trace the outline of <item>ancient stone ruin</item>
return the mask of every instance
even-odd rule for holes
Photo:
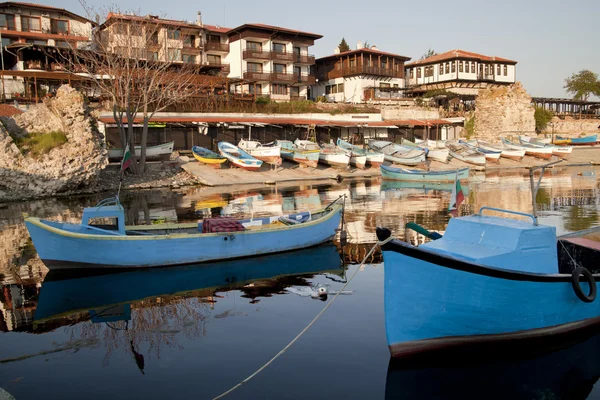
[[[58,90],[55,98],[47,99],[41,104],[32,106],[23,114],[1,118],[0,131],[0,200],[20,198],[47,196],[79,188],[94,182],[107,163],[107,156],[102,137],[93,124],[82,95],[66,84]],[[19,149],[13,139],[25,138],[31,133],[46,133],[55,131],[63,132],[67,139],[66,143],[52,149],[48,153],[37,156],[26,154]]]
[[[531,99],[519,81],[513,85],[494,88],[490,88],[480,91],[476,101],[475,122],[474,131],[475,135],[479,138],[491,139],[495,140],[500,136],[509,136],[521,134],[531,134],[535,132],[534,108],[531,103]]]

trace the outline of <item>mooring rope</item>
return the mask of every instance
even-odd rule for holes
[[[309,324],[278,353],[253,373],[233,387],[219,395],[213,398],[213,400],[221,399],[231,393],[256,376],[282,355],[313,326],[316,322],[333,303],[344,290],[364,265],[367,260],[373,253],[377,246],[382,246],[395,238],[391,236],[383,241],[376,242],[364,258],[360,265],[356,269],[355,271],[339,291],[335,295],[330,302],[325,305],[325,306]]]

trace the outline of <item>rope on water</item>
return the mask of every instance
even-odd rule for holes
[[[359,266],[339,291],[335,295],[306,327],[279,352],[262,366],[253,373],[233,387],[219,395],[213,398],[213,400],[221,399],[231,393],[256,376],[282,355],[305,333],[309,330],[324,313],[328,309],[361,269],[364,265],[366,261],[373,253],[377,246],[382,246],[395,238],[391,235],[390,237],[380,242],[375,243],[371,249],[364,258]]]

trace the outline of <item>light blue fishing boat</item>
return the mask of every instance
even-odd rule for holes
[[[205,264],[143,270],[126,271],[118,273],[89,275],[94,271],[50,271],[43,282],[35,314],[34,324],[41,324],[68,314],[90,311],[97,315],[120,305],[152,297],[170,295],[213,296],[215,291],[237,289],[241,288],[254,280],[276,279],[284,276],[323,273],[343,274],[341,258],[335,245],[330,243],[315,247],[282,254]]]
[[[264,162],[253,157],[245,151],[234,145],[230,143],[222,141],[218,143],[218,148],[222,156],[226,157],[231,164],[242,169],[250,171],[258,171]]]
[[[447,182],[454,181],[457,179],[461,180],[470,178],[469,177],[470,168],[465,168],[454,170],[430,171],[407,169],[383,165],[381,164],[380,169],[383,179],[388,179],[402,181],[418,181],[441,182]]]
[[[320,149],[310,149],[310,150],[299,148],[294,142],[287,140],[277,140],[275,144],[281,146],[281,155],[284,159],[295,162],[301,165],[304,165],[309,167],[316,168],[318,164],[320,153]]]
[[[31,217],[26,218],[25,222],[34,245],[40,257],[50,269],[67,268],[70,263],[75,263],[74,268],[86,263],[88,267],[100,268],[113,267],[117,268],[148,267],[195,263],[264,255],[310,247],[329,241],[334,237],[340,222],[342,207],[337,200],[323,209],[313,212],[301,212],[287,215],[240,220],[225,218],[208,218],[197,223],[179,224],[163,224],[125,227],[125,211],[116,198],[104,200],[95,207],[84,208],[81,224],[77,224],[49,221]],[[115,221],[113,225],[93,225],[97,219]]]
[[[577,138],[570,138],[570,144],[575,145],[593,145],[597,143],[597,135],[591,135],[589,136]],[[557,140],[564,140],[566,139],[559,136],[556,137]]]
[[[593,237],[588,231],[586,240],[556,237],[555,227],[538,225],[535,213],[531,215],[512,211],[482,207],[478,214],[451,219],[443,236],[433,233],[426,235],[434,240],[417,247],[398,240],[391,240],[383,246],[385,277],[384,289],[386,332],[388,344],[393,357],[401,357],[439,350],[475,346],[492,345],[573,333],[600,324],[600,301],[596,300],[597,282],[600,278],[597,260],[600,256],[600,243],[588,238]],[[487,210],[514,214],[530,219],[526,221],[482,214]],[[377,228],[378,240],[387,240],[392,233],[386,228]],[[532,188],[533,200],[538,190]],[[563,242],[568,240],[569,251]]]
[[[388,141],[368,140],[368,147],[377,152],[383,153],[385,160],[393,163],[397,163],[412,166],[425,162],[426,156],[424,151],[420,149],[413,149]]]
[[[366,163],[374,167],[377,167],[384,163],[384,154],[376,151],[364,149],[359,146],[354,145],[339,138],[337,140],[337,146],[344,150],[351,151],[355,155],[366,156]]]

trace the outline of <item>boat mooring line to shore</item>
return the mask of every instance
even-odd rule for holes
[[[324,307],[309,324],[278,353],[253,373],[243,380],[228,390],[213,398],[213,400],[221,399],[231,393],[256,376],[282,355],[298,340],[309,330],[324,313],[334,302],[337,298],[345,289],[361,269],[377,247],[378,246],[382,246],[396,238],[392,235],[383,241],[379,241],[374,244],[355,271],[341,288],[335,295],[330,302],[325,305]]]

